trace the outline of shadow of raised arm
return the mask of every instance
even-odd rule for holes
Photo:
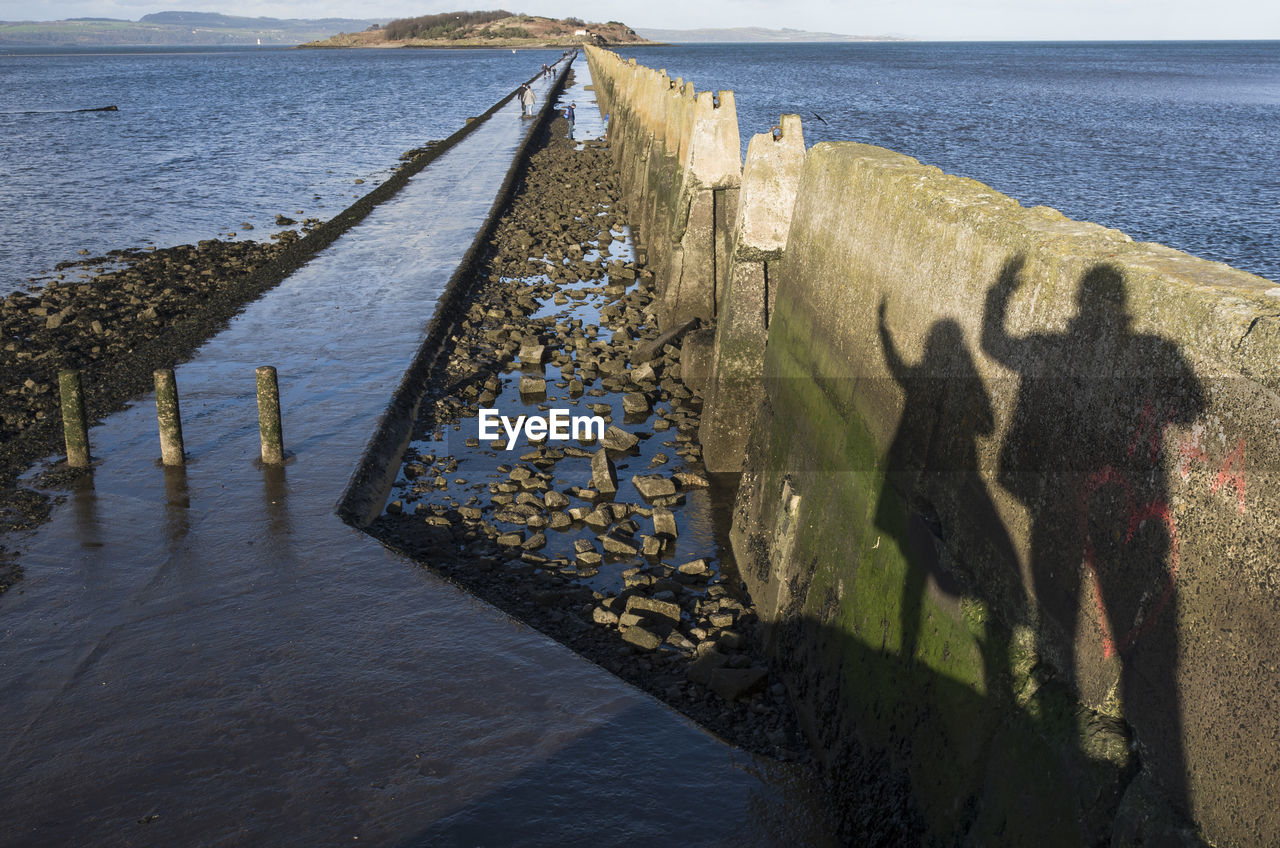
[[[987,293],[982,327],[981,342],[984,353],[1006,366],[1016,370],[1016,362],[1024,345],[1022,341],[1011,336],[1004,330],[1009,299],[1022,284],[1021,272],[1025,262],[1024,257],[1018,254],[1006,261],[996,282]]]
[[[878,329],[886,365],[892,377],[900,385],[905,386],[911,375],[913,369],[904,362],[889,332],[885,319],[887,308],[887,300],[882,297],[878,309]]]

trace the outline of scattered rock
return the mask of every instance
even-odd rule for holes
[[[641,611],[648,617],[655,616],[665,618],[674,623],[679,623],[681,614],[680,608],[677,604],[666,601],[658,600],[638,595],[633,595],[627,599],[626,611],[631,612]]]
[[[664,537],[668,537],[673,540],[677,538],[678,534],[678,529],[674,514],[670,510],[663,508],[654,508],[652,517],[655,536]]]
[[[710,486],[709,481],[704,477],[700,475],[685,471],[674,473],[673,477],[682,489],[705,488]]]
[[[678,566],[678,572],[682,574],[695,576],[706,574],[709,570],[706,559],[697,559]]]
[[[641,384],[655,382],[657,381],[656,373],[650,363],[646,362],[638,367],[632,369],[630,376],[634,383]]]
[[[523,544],[525,540],[523,531],[514,531],[501,534],[497,538],[497,544],[508,547],[517,547]]]
[[[592,470],[592,485],[598,491],[604,493],[612,493],[617,491],[617,472],[613,462],[609,457],[606,449],[603,448],[593,455],[591,464]]]
[[[653,275],[641,265],[609,258],[588,261],[590,242],[622,232],[626,212],[605,144],[574,152],[554,134],[547,149],[535,152],[509,213],[499,220],[474,293],[448,331],[446,371],[432,384],[420,418],[419,444],[461,429],[458,457],[428,455],[420,449],[409,457],[395,496],[418,508],[419,517],[382,515],[374,532],[473,591],[659,697],[736,744],[758,753],[778,755],[774,738],[796,739],[794,721],[782,701],[770,694],[749,698],[753,683],[741,674],[761,667],[754,613],[731,595],[711,559],[696,559],[677,567],[661,559],[676,546],[683,492],[707,485],[697,442],[701,401],[683,384],[680,332],[658,338]],[[474,439],[476,406],[494,406],[505,386],[520,389],[524,415],[565,405],[606,418],[627,413],[625,426],[607,426],[604,437],[526,447],[515,462],[505,452],[505,438],[486,444]],[[615,502],[621,472],[637,486],[631,502]],[[715,553],[700,536],[683,540],[692,555]],[[435,480],[457,480],[460,462],[473,482],[435,489]],[[719,681],[720,696],[707,688],[718,669],[740,675]],[[427,516],[441,517],[448,525],[426,526]],[[667,473],[636,474],[647,466]]]
[[[768,671],[761,668],[751,668],[737,669],[720,667],[710,671],[709,688],[726,701],[734,701],[763,690],[767,681]]]
[[[660,647],[663,641],[661,637],[637,623],[625,629],[622,633],[622,639],[626,642],[645,651],[653,651]]]
[[[632,477],[633,484],[642,497],[649,501],[662,497],[674,495],[676,491],[673,481],[667,477],[657,476],[636,475]]]
[[[606,553],[621,555],[632,556],[639,553],[639,548],[633,540],[612,535],[606,535],[601,538],[602,545]]]
[[[631,355],[631,362],[636,365],[648,362],[659,356],[667,345],[678,344],[684,335],[700,326],[701,322],[698,318],[694,318],[661,334],[655,339],[640,343]]]
[[[711,650],[703,653],[692,662],[686,669],[686,676],[692,681],[704,685],[710,685],[712,672],[724,667],[728,660],[727,656],[717,651]]]
[[[641,393],[626,393],[623,399],[623,406],[626,413],[635,415],[649,412],[651,406],[648,397]]]
[[[606,430],[602,445],[607,449],[619,453],[629,452],[638,445],[639,441],[638,437],[615,426],[611,426]]]

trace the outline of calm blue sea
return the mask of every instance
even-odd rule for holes
[[[804,115],[807,141],[854,140],[890,147],[954,173],[981,180],[1029,205],[1042,204],[1280,281],[1280,42],[1237,43],[685,45],[619,51],[693,81],[698,87],[736,90],[743,144],[787,111]],[[401,151],[447,135],[515,87],[559,51],[307,51],[246,49],[217,51],[81,52],[58,55],[12,52],[0,54],[0,286],[8,289],[84,248],[96,254],[118,247],[189,242],[229,232],[265,238],[277,213],[328,218],[389,173]],[[120,112],[76,113],[65,111],[113,104]]]
[[[54,55],[34,50],[0,52],[0,291],[16,289],[30,276],[86,249],[96,256],[110,249],[153,243],[166,247],[237,231],[239,237],[264,238],[276,230],[275,215],[331,217],[390,173],[400,154],[429,140],[444,138],[559,56],[559,51],[426,50],[312,51],[261,48],[226,50],[79,51]],[[119,112],[76,113],[69,110],[118,105]]]
[[[878,43],[766,45],[678,45],[617,51],[622,55],[694,82],[697,89],[734,89],[744,150],[751,134],[766,131],[783,112],[803,115],[806,142],[853,140],[891,148],[952,173],[980,180],[1028,205],[1049,205],[1072,217],[1116,227],[1136,239],[1156,241],[1280,281],[1280,41],[1181,43]]]

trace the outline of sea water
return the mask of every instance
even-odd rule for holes
[[[557,58],[560,50],[390,50],[328,51],[251,48],[69,51],[10,50],[0,53],[0,288],[7,292],[59,261],[149,243],[163,247],[236,233],[238,238],[263,238],[278,230],[274,216],[330,218],[387,176],[405,151],[448,136]],[[116,112],[77,112],[112,105]]]
[[[1280,41],[1262,42],[1020,43],[868,43],[753,45],[678,45],[618,50],[621,55],[693,82],[698,90],[734,89],[744,153],[751,134],[767,131],[784,112],[802,115],[806,142],[855,141],[891,148],[954,174],[977,179],[1027,205],[1050,205],[1070,217],[1118,228],[1137,240],[1158,242],[1280,282]]]
[[[693,81],[698,89],[735,90],[743,145],[789,112],[803,116],[806,142],[852,140],[884,146],[990,185],[1028,205],[1042,205],[1280,281],[1280,42],[1150,43],[869,43],[761,45],[684,45],[621,49],[623,55]],[[263,238],[275,231],[274,216],[329,218],[390,173],[402,151],[445,137],[555,58],[559,51],[405,50],[317,51],[253,48],[225,50],[8,51],[0,55],[0,283],[7,292],[58,261],[148,243],[164,246],[224,235]],[[110,104],[119,112],[73,112]]]

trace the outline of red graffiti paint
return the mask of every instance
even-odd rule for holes
[[[1245,458],[1245,440],[1241,439],[1232,453],[1228,455],[1222,464],[1214,481],[1211,485],[1211,492],[1216,493],[1228,484],[1236,488],[1239,515],[1245,515],[1246,485],[1244,472]]]
[[[1202,424],[1197,424],[1192,427],[1191,434],[1179,443],[1178,449],[1180,457],[1179,472],[1184,482],[1189,480],[1192,462],[1206,464],[1210,463],[1210,458],[1203,448],[1202,443],[1204,428]]]
[[[1172,597],[1177,576],[1179,557],[1179,544],[1176,522],[1166,503],[1156,500],[1140,506],[1136,503],[1132,485],[1122,472],[1108,466],[1090,476],[1084,487],[1081,499],[1081,522],[1085,545],[1085,565],[1089,570],[1104,650],[1104,657],[1109,658],[1131,647],[1153,625]],[[1125,493],[1128,508],[1126,544],[1132,543],[1135,532],[1148,520],[1159,519],[1166,527],[1169,533],[1168,582],[1150,612],[1126,631],[1118,635],[1113,632],[1110,615],[1103,594],[1094,545],[1088,526],[1088,508],[1090,499],[1095,492],[1105,485],[1119,485]]]
[[[1080,500],[1080,523],[1084,546],[1084,561],[1090,575],[1105,657],[1109,658],[1129,648],[1149,630],[1172,598],[1179,567],[1179,541],[1177,524],[1166,503],[1160,499],[1138,505],[1132,483],[1121,470],[1108,465],[1089,477],[1082,490]],[[1127,507],[1127,529],[1125,544],[1131,544],[1137,531],[1149,520],[1159,520],[1167,529],[1169,540],[1167,556],[1168,580],[1156,602],[1124,633],[1115,633],[1103,589],[1094,542],[1091,537],[1088,519],[1090,500],[1099,489],[1109,485],[1119,486],[1125,495]],[[1158,461],[1167,429],[1174,421],[1172,414],[1161,420],[1153,404],[1148,400],[1144,405],[1126,454],[1132,459],[1144,444],[1152,461]],[[1244,515],[1246,510],[1246,441],[1240,438],[1234,450],[1223,459],[1209,488],[1215,494],[1229,486],[1235,490],[1239,515]],[[1178,446],[1180,476],[1187,481],[1193,464],[1210,465],[1213,461],[1203,446],[1204,424],[1196,424]]]
[[[1138,425],[1127,450],[1127,455],[1132,458],[1145,433],[1148,445],[1149,457],[1153,462],[1158,458],[1164,437],[1164,428],[1173,421],[1173,416],[1167,416],[1165,421],[1156,427],[1156,415],[1154,405],[1148,400],[1144,402]]]
[[[1228,484],[1235,489],[1239,514],[1244,516],[1246,509],[1245,439],[1241,439],[1232,453],[1224,458],[1210,487],[1212,493],[1216,494]],[[1173,418],[1168,416],[1158,428],[1155,410],[1150,402],[1146,402],[1140,416],[1126,455],[1132,458],[1145,437],[1150,453],[1150,458],[1155,461],[1163,444],[1165,429],[1173,423]],[[1179,462],[1178,466],[1179,474],[1184,482],[1189,480],[1192,464],[1210,465],[1213,461],[1203,446],[1204,424],[1196,424],[1191,429],[1191,433],[1178,443]]]

